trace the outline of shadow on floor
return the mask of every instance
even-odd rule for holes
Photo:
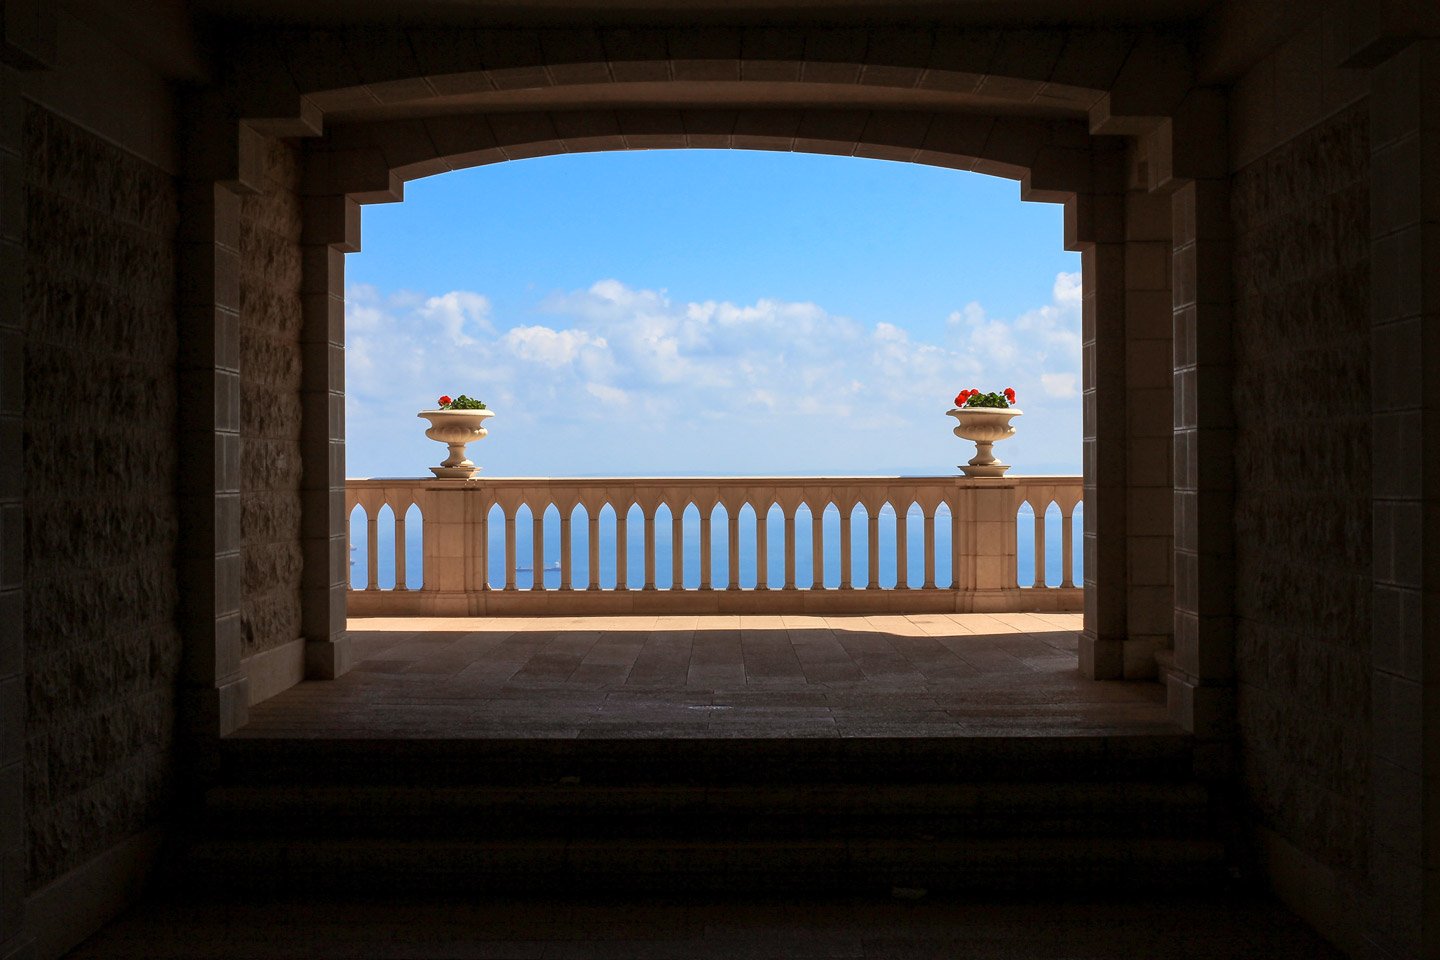
[[[1081,618],[1078,614],[933,614],[910,616],[789,617],[391,618],[350,622],[355,667],[336,681],[300,684],[254,707],[241,737],[651,738],[740,737],[925,737],[1172,733],[1159,683],[1088,681],[1079,674],[1077,649]]]
[[[385,902],[349,900],[295,902],[149,900],[72,952],[70,960],[270,958],[483,958],[525,960],[547,958],[648,958],[652,960],[746,960],[753,958],[857,958],[977,960],[1101,960],[1135,958],[1153,960],[1344,960],[1303,923],[1264,897],[1247,894],[1243,899],[989,902],[963,899],[613,900],[504,900]]]

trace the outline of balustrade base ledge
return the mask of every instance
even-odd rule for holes
[[[803,615],[961,613],[1078,612],[1083,610],[1083,588],[1048,587],[989,590],[917,589],[833,590],[535,590],[433,591],[351,590],[347,598],[348,614],[353,617],[570,616],[605,615],[764,615],[787,614]]]

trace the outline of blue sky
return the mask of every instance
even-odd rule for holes
[[[362,252],[347,256],[347,473],[351,476],[420,476],[444,455],[414,415],[442,393],[476,395],[496,411],[488,436],[469,453],[492,476],[779,474],[949,474],[974,452],[944,415],[959,388],[1017,389],[1019,434],[996,449],[1020,473],[1080,472],[1079,256],[1063,250],[1061,207],[1020,202],[1015,182],[919,165],[826,156],[738,151],[654,151],[550,157],[499,164],[408,183],[404,203],[364,207]]]

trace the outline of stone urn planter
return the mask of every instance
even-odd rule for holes
[[[432,425],[425,431],[426,437],[447,444],[449,455],[439,466],[429,467],[436,477],[447,479],[470,479],[480,470],[466,455],[466,444],[483,439],[489,433],[484,424],[495,413],[488,409],[438,409],[419,412],[417,416],[429,420]]]
[[[951,408],[947,414],[954,417],[959,422],[952,432],[958,437],[976,442],[976,456],[960,468],[969,477],[1002,477],[1010,465],[1001,463],[993,454],[992,447],[994,443],[1015,435],[1016,429],[1010,422],[1013,417],[1022,415],[1022,411],[1013,407],[1006,408],[984,407]]]

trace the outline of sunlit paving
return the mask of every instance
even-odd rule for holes
[[[300,684],[254,708],[239,737],[451,737],[457,738],[734,737],[940,737],[1174,733],[1158,685],[1086,682],[1077,669],[1078,614],[958,614],[898,616],[698,616],[547,618],[382,618],[351,620],[356,663],[350,673],[334,682]]]

